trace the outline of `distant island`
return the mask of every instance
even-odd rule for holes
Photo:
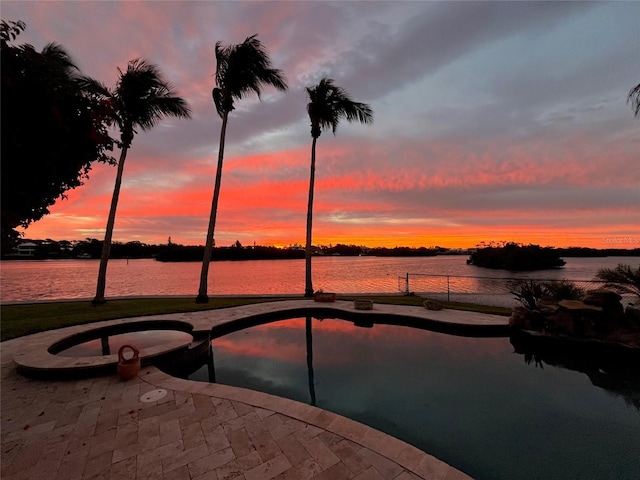
[[[388,257],[430,257],[438,255],[470,255],[468,263],[472,265],[518,270],[518,263],[528,264],[529,260],[509,255],[501,257],[494,249],[510,245],[503,242],[499,244],[480,245],[476,248],[468,249],[436,247],[371,247],[342,244],[313,246],[313,254],[317,256],[365,256]],[[25,238],[13,246],[2,245],[2,260],[81,259],[99,259],[102,248],[102,240],[88,238],[80,241],[30,240]],[[147,244],[137,241],[112,243],[110,258],[126,259],[151,258],[165,262],[201,262],[205,246],[184,245],[173,243],[169,240],[166,244]],[[254,245],[246,246],[237,241],[231,245],[215,247],[212,253],[212,260],[258,260],[303,259],[305,252],[303,246],[296,244],[285,247]],[[640,256],[640,249],[597,249],[577,247],[566,248],[538,247],[545,254],[550,254],[549,258],[574,257]],[[535,265],[547,265],[543,268],[559,267],[557,260],[541,263],[535,250],[523,250],[528,256],[535,255]]]
[[[558,249],[536,245],[523,245],[511,242],[494,245],[490,245],[479,248],[473,252],[467,261],[468,264],[486,268],[499,269],[514,271],[527,271],[544,270],[563,267],[566,262],[560,258],[560,253]]]

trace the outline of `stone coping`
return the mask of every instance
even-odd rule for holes
[[[29,343],[23,346],[14,356],[14,361],[20,372],[29,376],[30,374],[42,376],[43,373],[48,373],[55,377],[56,373],[83,372],[94,370],[98,372],[111,367],[114,373],[118,362],[118,352],[108,355],[73,357],[53,354],[48,351],[52,346],[68,338],[88,332],[123,325],[129,326],[134,323],[137,328],[129,331],[138,331],[145,330],[145,323],[152,327],[171,319],[148,319],[138,318],[135,322],[131,319],[120,319],[81,325],[43,332],[29,336]],[[172,339],[160,344],[138,350],[141,361],[146,360],[187,347],[191,344],[192,340]]]
[[[105,356],[67,357],[51,354],[49,350],[51,346],[69,337],[93,330],[133,324],[140,328],[146,323],[155,326],[165,321],[178,321],[190,326],[192,334],[212,331],[225,326],[230,330],[243,327],[243,322],[261,322],[307,315],[328,318],[334,315],[351,320],[365,320],[369,322],[394,323],[419,327],[460,335],[479,336],[508,336],[508,318],[499,316],[456,310],[428,310],[422,307],[375,304],[371,310],[356,310],[352,301],[318,302],[309,299],[268,302],[213,310],[160,315],[104,321],[52,330],[31,335],[28,344],[14,355],[14,361],[22,374],[63,373],[75,370],[82,371],[115,368],[118,362],[117,354]],[[191,342],[174,340],[169,342],[140,350],[139,356],[143,364],[156,356],[187,347]]]

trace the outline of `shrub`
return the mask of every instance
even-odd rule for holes
[[[564,280],[541,283],[535,280],[525,280],[515,283],[512,287],[510,291],[519,302],[525,307],[530,310],[538,310],[537,302],[541,298],[546,297],[550,297],[556,300],[579,300],[585,295],[585,291],[569,280],[563,279]]]
[[[524,307],[530,310],[537,310],[537,300],[547,295],[548,291],[543,285],[534,280],[527,280],[517,283],[509,292],[514,295],[514,299],[518,300]]]
[[[596,275],[596,279],[606,282],[605,287],[609,288],[620,294],[631,294],[637,296],[640,300],[640,266],[634,270],[630,265],[618,264],[614,269],[607,268],[599,270]]]
[[[546,292],[545,296],[549,296],[557,300],[578,300],[585,296],[585,290],[577,286],[569,280],[563,279],[563,280],[545,283],[542,285]]]

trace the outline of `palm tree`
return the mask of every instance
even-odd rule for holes
[[[636,117],[640,117],[640,83],[638,85],[631,89],[628,95],[627,101],[632,104],[632,108]]]
[[[323,76],[318,85],[306,89],[309,99],[307,110],[311,123],[312,148],[311,153],[311,167],[306,230],[305,267],[305,297],[312,297],[314,292],[312,287],[311,264],[312,221],[316,157],[315,152],[317,140],[323,129],[331,128],[334,134],[341,119],[345,119],[350,122],[357,121],[364,124],[369,124],[373,122],[373,114],[369,105],[352,101],[345,90],[334,85],[333,80]]]
[[[598,271],[596,275],[596,278],[605,282],[605,286],[621,294],[629,294],[634,295],[640,298],[640,265],[634,270],[631,265],[619,264],[614,268],[605,268]]]
[[[220,41],[215,44],[215,51],[217,64],[215,78],[216,87],[212,91],[212,96],[217,112],[222,119],[216,176],[209,222],[201,271],[199,290],[195,303],[208,303],[208,273],[214,241],[214,235],[223,164],[225,139],[228,117],[229,113],[234,110],[234,100],[239,100],[254,93],[260,98],[262,86],[270,85],[281,91],[286,91],[288,87],[281,71],[271,67],[271,60],[262,43],[257,39],[257,34],[246,38],[243,43],[223,47]]]
[[[98,275],[96,294],[92,304],[105,303],[106,273],[110,250],[117,206],[126,156],[138,128],[148,131],[164,118],[169,117],[190,118],[191,110],[185,100],[177,96],[171,85],[164,80],[157,66],[139,58],[129,62],[126,71],[119,70],[119,79],[113,91],[98,82],[87,80],[97,95],[101,96],[111,109],[111,113],[120,131],[120,155],[114,189],[106,229]]]

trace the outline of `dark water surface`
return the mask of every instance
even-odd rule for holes
[[[435,456],[478,479],[640,479],[640,392],[636,378],[626,379],[628,386],[607,385],[607,389],[596,387],[586,374],[540,362],[526,363],[524,355],[516,354],[508,338],[466,338],[407,327],[376,324],[373,328],[360,328],[345,320],[300,318],[275,322],[228,334],[212,341],[216,381],[266,392],[309,403],[362,422],[400,438]],[[208,367],[203,367],[189,378],[208,381]],[[595,373],[609,378],[606,373],[596,368]]]
[[[175,330],[140,330],[117,334],[107,335],[78,343],[56,353],[58,355],[69,357],[79,357],[108,355],[117,353],[120,348],[125,345],[135,345],[138,350],[156,346],[178,340],[188,343],[193,340],[193,336],[188,333]]]

